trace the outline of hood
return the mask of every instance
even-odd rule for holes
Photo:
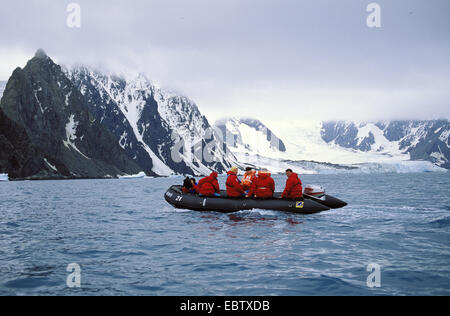
[[[270,172],[259,172],[258,175],[259,178],[264,179],[268,178],[272,175],[271,174]]]
[[[211,177],[216,178],[218,177],[218,173],[216,172],[212,172],[210,175]]]

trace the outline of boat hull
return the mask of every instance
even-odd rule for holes
[[[198,195],[183,193],[181,190],[181,186],[172,186],[165,194],[166,201],[177,208],[188,209],[198,211],[211,211],[225,213],[231,213],[244,210],[260,209],[267,210],[272,210],[303,214],[312,214],[330,210],[330,208],[322,204],[310,199],[299,200],[297,201],[274,198],[270,199],[242,198],[229,198],[225,196],[217,197],[203,197]]]
[[[325,195],[321,197],[317,197],[305,195],[304,196],[305,199],[309,199],[332,209],[336,209],[344,207],[348,205],[347,203],[337,198],[330,195]]]

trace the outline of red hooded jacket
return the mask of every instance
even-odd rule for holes
[[[226,183],[227,195],[229,197],[240,197],[244,195],[244,190],[236,174],[236,173],[229,171],[228,174],[227,172],[228,176]]]
[[[296,173],[292,173],[287,180],[285,189],[282,195],[282,198],[293,199],[301,198],[303,194],[302,182],[301,181]]]
[[[254,180],[251,187],[248,196],[253,198],[254,194],[257,198],[268,198],[273,197],[273,194],[275,190],[275,185],[274,181],[271,177],[270,173],[259,173],[257,177]]]
[[[199,181],[197,187],[198,185],[199,192],[201,195],[208,196],[213,196],[215,192],[220,194],[220,189],[219,184],[217,179],[218,175],[218,173],[217,172],[213,172],[210,174],[211,175],[204,178]]]

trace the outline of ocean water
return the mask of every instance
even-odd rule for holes
[[[381,175],[302,175],[303,183],[323,185],[329,193],[350,203],[346,208],[313,215],[301,215],[258,210],[230,214],[204,213],[175,209],[166,203],[163,196],[168,186],[181,182],[181,178],[119,180],[44,181],[30,182],[0,182],[0,295],[450,295],[450,178],[448,174],[387,174]],[[81,268],[81,288],[67,287],[67,266],[76,262]],[[380,265],[380,288],[369,288],[367,266],[372,263]],[[285,179],[280,176],[275,178],[279,189],[283,187]]]

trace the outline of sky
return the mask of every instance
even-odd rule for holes
[[[254,117],[266,122],[298,119],[325,120],[362,120],[450,118],[450,0],[385,0],[381,1],[351,0],[164,0],[80,0],[76,1],[52,0],[0,0],[0,80],[6,80],[17,66],[23,67],[38,48],[44,49],[55,62],[69,66],[78,63],[90,65],[117,73],[144,73],[161,87],[180,92],[195,101],[204,115],[212,122],[223,116]],[[71,3],[79,4],[81,11],[80,28],[69,28],[67,6]],[[369,28],[367,6],[373,2],[379,3],[381,28]]]

